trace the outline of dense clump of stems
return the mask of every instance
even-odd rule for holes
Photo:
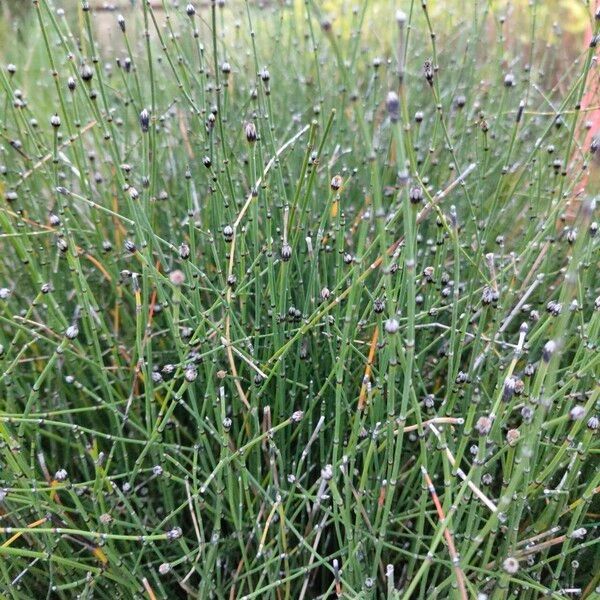
[[[329,15],[313,0],[264,7],[241,1],[200,3],[142,2],[123,13],[96,11],[83,1],[64,11],[51,0],[34,0],[18,30],[37,43],[0,46],[0,590],[7,598],[175,597],[224,598],[591,598],[598,590],[600,300],[595,80],[599,20],[590,12],[587,37],[563,35],[541,3],[445,3],[443,13],[423,2],[359,2]]]

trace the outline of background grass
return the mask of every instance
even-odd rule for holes
[[[592,34],[564,33],[546,2],[434,4],[416,2],[292,3],[260,9],[240,2],[193,7],[164,2],[161,10],[140,3],[122,16],[41,0],[14,26],[4,20],[0,80],[0,247],[3,259],[0,274],[0,589],[6,598],[319,598],[593,598],[600,582],[598,438],[600,295],[594,155],[596,67]],[[580,2],[589,29],[598,29],[588,6]]]

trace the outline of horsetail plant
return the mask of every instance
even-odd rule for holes
[[[600,592],[598,525],[600,486],[600,300],[598,214],[598,15],[584,2],[571,2],[582,23],[582,32],[562,31],[559,2],[430,3],[413,1],[257,3],[241,0],[180,3],[164,0],[104,11],[85,1],[33,0],[17,21],[0,9],[0,147],[0,596],[8,598],[384,598],[535,599],[596,598]]]

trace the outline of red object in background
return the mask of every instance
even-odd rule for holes
[[[579,121],[576,133],[576,139],[580,137],[581,129],[586,127],[586,122],[589,126],[583,144],[583,151],[588,153],[594,137],[600,135],[600,111],[597,107],[600,99],[600,80],[595,68],[596,58],[594,56],[592,67],[589,74],[581,104],[582,111],[592,106],[597,108],[588,113],[584,113],[584,117]],[[596,151],[590,164],[583,174],[579,188],[575,190],[575,198],[583,193],[594,194],[600,189],[600,152]],[[594,34],[590,22],[584,34],[584,47],[588,46]],[[576,211],[574,206],[570,205],[567,217],[571,219],[575,217]],[[600,0],[596,0],[596,5],[593,14],[599,9]],[[573,152],[572,158],[575,163],[577,150]]]

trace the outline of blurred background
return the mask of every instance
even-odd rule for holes
[[[560,95],[568,84],[568,75],[587,50],[592,36],[591,27],[594,12],[600,7],[600,0],[466,0],[428,0],[428,10],[434,25],[441,56],[453,62],[454,42],[465,37],[464,29],[472,22],[484,23],[491,44],[502,43],[503,69],[511,71],[515,58],[527,69],[529,63],[541,65],[538,82],[546,89],[553,89]],[[0,0],[0,60],[4,65],[13,62],[25,67],[33,81],[37,81],[43,74],[38,65],[45,64],[45,54],[36,17],[35,4],[30,0]],[[136,50],[142,51],[145,43],[142,4],[141,0],[87,0],[93,15],[92,20],[97,49],[108,68],[112,68],[118,56],[127,56],[127,49],[117,23],[117,16],[122,13]],[[303,19],[305,0],[216,0],[220,14],[219,33],[235,45],[246,18],[246,6],[253,10],[255,26],[274,32],[273,23]],[[409,13],[413,8],[421,18],[420,2],[412,0],[369,0],[362,29],[369,31],[369,47],[362,49],[370,54],[393,56],[394,15],[398,9]],[[168,17],[185,14],[186,5],[190,3],[195,7],[197,15],[196,23],[201,41],[211,39],[210,16],[211,0],[150,0],[161,34],[178,36],[181,19]],[[312,0],[310,9],[322,19],[332,23],[338,37],[353,36],[353,17],[364,0]],[[82,0],[39,0],[67,20],[71,31],[81,33],[80,39],[85,40]],[[598,106],[598,77],[591,77],[582,107]],[[587,141],[600,129],[599,110],[587,111],[588,118],[592,123]],[[27,65],[22,65],[23,49],[27,48]],[[156,39],[155,27],[150,23],[150,36]],[[480,86],[484,89],[489,83],[482,79]],[[271,60],[281,60],[281,56],[273,56]]]
[[[461,36],[461,30],[471,21],[486,22],[490,43],[495,43],[500,38],[507,56],[518,56],[522,62],[529,60],[543,64],[546,57],[551,57],[547,71],[541,75],[549,85],[560,84],[557,73],[568,72],[574,61],[586,51],[591,37],[591,16],[598,8],[600,0],[466,0],[428,0],[428,9],[441,44],[441,52],[452,52],[452,40]],[[132,37],[142,47],[144,42],[141,0],[87,0],[93,15],[93,24],[101,55],[109,61],[126,51],[117,23],[117,15],[123,14]],[[22,44],[28,45],[32,63],[36,62],[31,51],[31,35],[40,36],[39,27],[31,26],[36,17],[32,0],[0,0],[0,61],[20,62]],[[247,4],[256,12],[257,27],[261,27],[261,13],[282,21],[288,18],[303,18],[305,0],[216,0],[221,17],[220,30],[223,36],[235,36],[240,24],[244,22]],[[412,0],[369,0],[364,27],[371,31],[369,36],[370,50],[389,54],[395,12],[400,9],[408,13],[413,6],[421,14],[420,3]],[[189,1],[197,9],[200,40],[209,38],[210,0],[150,0],[153,11],[162,30],[168,34],[167,15],[183,14]],[[352,18],[363,0],[313,0],[311,10],[334,24],[337,35],[352,36]],[[39,0],[65,15],[72,31],[83,31],[82,0]],[[533,49],[531,43],[533,27],[536,31],[537,45]],[[178,19],[171,19],[171,26],[177,35]],[[157,35],[150,25],[150,35]]]
[[[520,23],[520,30],[507,32],[507,40],[520,37],[527,40],[530,36],[531,16],[535,12],[536,27],[544,27],[547,31],[549,44],[558,35],[565,49],[573,50],[579,46],[579,40],[588,27],[590,11],[595,9],[596,0],[493,0],[465,2],[461,0],[428,0],[429,12],[436,17],[439,25],[442,18],[448,31],[466,11],[473,10],[481,15],[490,14],[511,16],[511,23]],[[115,18],[118,13],[126,14],[141,6],[140,0],[87,0],[94,13],[96,26],[104,41],[109,44],[119,37],[115,35]],[[34,10],[32,0],[0,0],[0,41],[10,35],[23,36],[23,28],[27,18]],[[360,3],[355,0],[315,0],[314,5],[324,14],[330,15],[338,20],[343,20],[344,15],[351,15],[354,7]],[[399,9],[410,10],[411,0],[371,0],[371,13],[384,15]],[[249,0],[248,4],[260,9],[294,9],[302,5],[305,0]],[[40,0],[65,11],[69,18],[77,18],[77,14],[81,9],[82,0]],[[151,4],[159,14],[165,6],[169,10],[185,10],[186,0],[152,0]],[[223,4],[238,13],[246,4],[246,0],[218,0],[219,5]],[[210,7],[210,0],[193,0],[193,4],[201,14]]]

